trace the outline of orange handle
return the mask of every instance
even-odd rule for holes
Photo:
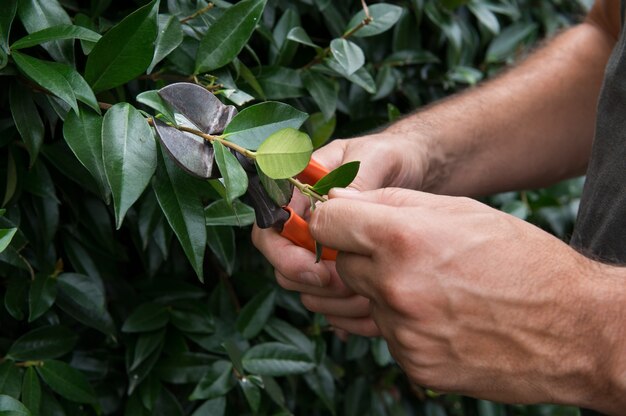
[[[289,207],[284,207],[284,209],[290,213],[290,218],[286,221],[280,234],[295,244],[307,249],[315,254],[315,242],[309,231],[308,223],[298,215]],[[337,255],[337,251],[323,246],[321,258],[325,260],[336,260]]]
[[[327,174],[330,173],[328,169],[321,165],[313,159],[311,159],[308,165],[301,173],[296,176],[297,179],[302,182],[310,185],[314,185],[318,181]]]

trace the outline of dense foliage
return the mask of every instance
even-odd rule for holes
[[[372,4],[365,11],[360,1],[302,0],[245,0],[232,4],[223,0],[162,0],[125,2],[108,0],[3,0],[0,9],[0,410],[13,415],[119,414],[134,415],[306,414],[373,415],[542,415],[575,414],[575,410],[548,406],[506,406],[454,396],[439,396],[409,384],[388,353],[384,341],[351,336],[346,343],[337,340],[322,317],[306,312],[296,294],[284,292],[274,283],[272,270],[249,243],[249,227],[255,215],[240,199],[236,173],[227,182],[198,180],[179,169],[161,150],[147,119],[156,116],[167,119],[167,110],[154,91],[175,81],[195,82],[249,116],[226,130],[250,146],[246,128],[261,127],[262,140],[281,127],[303,128],[317,147],[331,138],[356,135],[386,123],[421,106],[490,77],[517,58],[533,43],[581,18],[589,2],[516,0],[404,0]],[[497,195],[490,202],[566,238],[575,215],[581,179],[543,190]]]

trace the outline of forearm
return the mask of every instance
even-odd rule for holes
[[[387,133],[413,138],[421,163],[426,164],[424,177],[416,182],[421,189],[443,194],[460,195],[480,195],[506,190],[543,186],[567,177],[583,173],[589,156],[595,123],[597,101],[605,67],[614,41],[605,31],[588,23],[583,23],[561,34],[516,67],[499,77],[480,86],[436,104],[389,127]]]

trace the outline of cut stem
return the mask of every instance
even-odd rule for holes
[[[323,195],[321,195],[312,189],[310,185],[302,183],[298,179],[294,178],[288,178],[287,180],[297,188],[301,193],[314,199],[321,202],[325,202],[329,199]]]

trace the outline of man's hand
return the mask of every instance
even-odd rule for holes
[[[626,297],[624,281],[607,278],[609,266],[599,265],[584,257],[559,240],[532,225],[467,198],[449,197],[398,189],[384,189],[367,192],[332,190],[331,199],[316,210],[310,224],[312,234],[323,245],[340,250],[337,260],[337,271],[348,288],[370,300],[373,319],[388,343],[392,354],[413,382],[440,391],[462,393],[476,397],[512,403],[554,402],[598,407],[598,398],[607,398],[611,376],[619,363],[616,359],[624,355],[620,334]],[[613,390],[604,406],[624,401]],[[606,307],[612,303],[621,307]]]
[[[275,268],[276,281],[285,289],[301,292],[303,304],[311,311],[325,314],[330,324],[337,328],[361,335],[372,336],[380,335],[378,329],[371,319],[369,301],[346,287],[336,273],[334,261],[324,261],[316,264],[314,254],[282,237],[273,229],[262,230],[255,226],[252,233],[253,242]],[[412,140],[406,135],[391,135],[382,133],[355,139],[336,140],[314,153],[314,159],[329,169],[333,169],[345,163],[356,160],[361,162],[359,174],[351,185],[353,189],[366,190],[389,186],[419,187],[422,179],[421,163],[423,159],[420,147],[426,141]],[[310,203],[296,191],[291,204],[292,208],[306,219],[309,214]]]

